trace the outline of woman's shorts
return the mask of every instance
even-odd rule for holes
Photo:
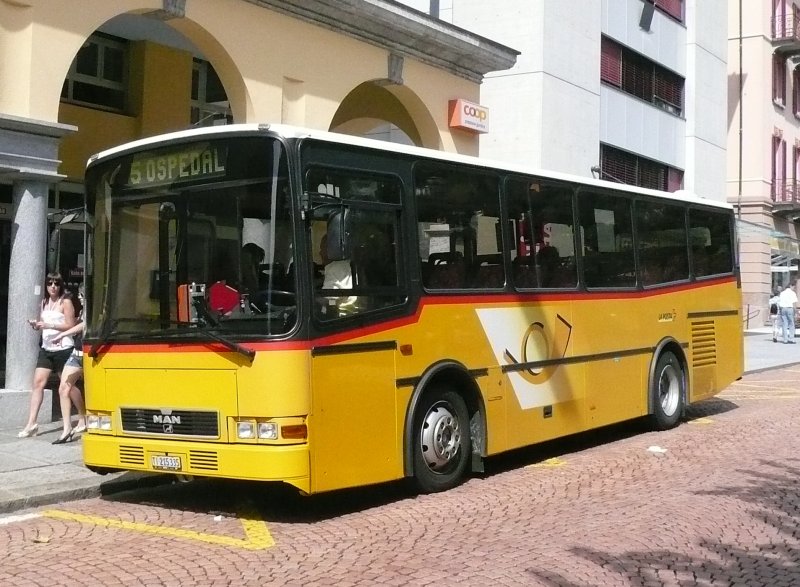
[[[82,356],[77,355],[73,352],[69,357],[65,363],[65,367],[70,367],[80,369],[82,369]]]
[[[57,373],[61,372],[65,364],[72,354],[73,350],[72,348],[56,351],[50,351],[40,348],[36,368],[48,369]]]

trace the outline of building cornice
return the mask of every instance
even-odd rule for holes
[[[257,5],[357,39],[438,68],[480,84],[485,73],[508,69],[514,65],[520,52],[390,0],[244,0]]]

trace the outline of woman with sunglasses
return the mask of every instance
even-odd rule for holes
[[[70,336],[74,337],[74,347],[61,372],[59,388],[59,397],[61,412],[63,419],[63,430],[61,436],[52,443],[61,444],[72,439],[74,435],[86,431],[85,406],[81,392],[77,385],[77,381],[83,375],[82,362],[83,355],[82,348],[82,340],[86,327],[84,311],[85,307],[84,286],[82,285],[78,288],[77,301],[73,302],[79,317],[75,325],[71,328],[56,335],[53,339],[54,343]],[[72,427],[71,414],[72,403],[74,403],[79,417],[77,426]]]
[[[72,328],[76,324],[75,308],[71,300],[65,296],[65,290],[62,277],[59,273],[48,273],[45,283],[45,292],[42,299],[39,320],[28,320],[34,330],[42,331],[42,341],[33,380],[28,420],[25,427],[17,434],[20,438],[35,436],[38,432],[38,414],[42,404],[45,386],[50,375],[54,370],[59,374],[72,353],[74,342],[72,336],[65,336],[55,340],[57,335]],[[63,435],[53,443],[60,444],[70,440],[71,434]]]

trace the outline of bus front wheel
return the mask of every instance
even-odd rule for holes
[[[651,417],[654,428],[658,430],[666,430],[677,425],[681,416],[685,394],[685,378],[682,366],[676,356],[671,352],[664,352],[658,359],[653,379],[651,392],[652,394],[653,412]]]
[[[459,394],[451,390],[437,389],[426,394],[418,408],[414,419],[413,442],[413,455],[414,475],[417,487],[422,493],[431,493],[449,489],[460,483],[464,476],[470,458],[471,444],[468,412],[464,401]]]

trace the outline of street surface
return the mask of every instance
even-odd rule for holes
[[[147,488],[102,498],[70,502],[0,517],[0,585],[358,585],[542,585],[546,586],[655,585],[800,585],[800,383],[800,365],[748,375],[718,397],[691,408],[689,421],[668,432],[651,432],[634,422],[489,460],[486,473],[447,493],[417,496],[400,483],[303,499],[282,488],[239,483],[203,481]]]

